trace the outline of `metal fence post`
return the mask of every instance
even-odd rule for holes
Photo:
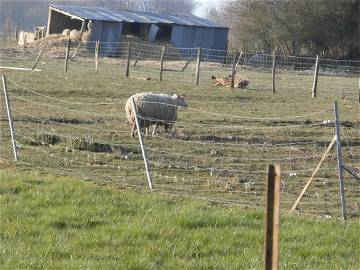
[[[267,195],[266,202],[265,239],[264,266],[264,270],[277,270],[279,266],[279,238],[280,216],[280,188],[281,184],[280,167],[279,165],[269,165],[268,168],[266,180],[266,191]]]
[[[197,53],[197,57],[196,72],[196,85],[199,85],[200,68],[201,58],[202,52],[202,48],[200,47],[199,46]]]
[[[127,59],[125,72],[125,76],[128,77],[129,77],[130,62],[131,52],[131,44],[132,43],[128,42],[127,55]]]
[[[12,117],[11,113],[10,104],[7,93],[7,86],[5,76],[2,76],[2,80],[4,95],[5,102],[7,113],[10,130],[12,145],[14,157],[15,162],[16,161],[18,161],[18,158],[16,140],[15,129],[14,129]]]
[[[70,44],[71,42],[70,37],[67,42],[66,52],[65,56],[64,69],[64,73],[67,73],[68,61],[70,48]]]
[[[337,157],[338,175],[340,190],[340,197],[342,213],[343,220],[347,220],[347,216],[346,205],[345,195],[343,177],[343,168],[342,166],[343,164],[341,152],[340,131],[340,127],[339,114],[338,110],[337,101],[334,101],[334,111],[335,117],[336,137],[336,147]]]
[[[319,55],[317,55],[316,60],[314,75],[314,78],[312,92],[312,96],[314,99],[317,95],[317,84],[318,80],[319,66]]]
[[[163,64],[165,53],[165,46],[162,46],[161,52],[160,63],[160,81],[162,81],[163,68]]]
[[[143,140],[142,133],[141,133],[139,121],[135,104],[134,98],[132,98],[131,102],[133,112],[135,115],[135,121],[137,129],[138,136],[142,152],[142,154],[144,162],[148,184],[148,185],[151,192],[153,190],[152,185],[152,181],[151,176],[150,169],[146,155],[146,152],[145,152]]]

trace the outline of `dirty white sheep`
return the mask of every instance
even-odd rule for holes
[[[131,136],[134,137],[136,130],[135,115],[132,109],[131,101],[133,97],[134,98],[136,110],[141,119],[139,123],[141,128],[145,128],[146,135],[148,134],[148,130],[151,125],[155,125],[153,131],[153,137],[156,133],[156,128],[159,126],[164,126],[165,132],[169,132],[177,119],[177,111],[178,107],[189,107],[185,99],[176,94],[172,95],[147,93],[139,93],[134,95],[133,95],[127,100],[125,108],[128,122],[129,122],[131,129]]]
[[[62,33],[62,35],[69,36],[70,34],[70,29],[64,29]]]

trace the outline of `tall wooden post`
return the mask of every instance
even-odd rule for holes
[[[131,52],[131,42],[128,42],[127,53],[127,59],[125,72],[125,76],[128,77],[129,77],[130,62]]]
[[[277,270],[279,266],[279,238],[280,216],[280,184],[281,186],[280,165],[269,165],[266,180],[266,191],[267,195],[266,202],[265,239],[264,267],[265,270]]]
[[[70,38],[69,38],[67,42],[67,44],[65,56],[64,69],[64,73],[67,73],[68,63],[69,54],[71,41]]]
[[[15,161],[18,161],[18,158],[16,140],[15,130],[13,124],[13,123],[10,106],[10,102],[8,98],[7,91],[7,86],[5,76],[2,76],[1,75],[4,94],[5,103],[6,107],[9,125],[13,151]]]
[[[161,52],[160,63],[160,81],[162,81],[163,65],[164,58],[165,54],[165,46],[162,46]]]
[[[312,92],[312,96],[314,99],[317,95],[317,84],[318,80],[319,66],[319,55],[317,55],[316,60],[315,68],[314,73],[314,78]]]
[[[99,41],[96,41],[95,50],[95,70],[97,73],[98,69],[98,59],[99,55],[100,43]]]
[[[276,61],[276,52],[274,51],[273,55],[272,70],[272,93],[275,93],[276,92],[275,87],[275,77]]]
[[[231,77],[231,86],[232,90],[234,88],[234,84],[236,71],[236,67],[238,52],[236,51],[234,55],[232,66]]]
[[[340,190],[340,197],[342,213],[343,219],[346,220],[347,218],[346,204],[343,177],[343,168],[342,166],[343,164],[341,152],[340,133],[340,125],[337,101],[334,101],[334,111],[335,117],[336,137],[336,147],[337,157],[338,175]]]
[[[135,121],[137,129],[138,136],[139,140],[145,167],[147,179],[148,181],[149,190],[151,191],[153,190],[152,185],[152,181],[150,171],[150,169],[146,155],[143,139],[140,127],[139,121],[135,104],[134,98],[131,99],[132,110],[135,115]]]
[[[200,69],[201,57],[202,51],[201,47],[199,47],[197,53],[197,57],[196,72],[196,79],[195,84],[198,85],[199,85]]]
[[[358,100],[360,103],[360,76],[359,79],[359,95]]]

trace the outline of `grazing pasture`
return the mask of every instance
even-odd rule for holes
[[[38,172],[33,170],[15,171],[11,164],[2,163],[0,175],[1,231],[0,237],[1,249],[0,263],[3,269],[76,268],[97,269],[101,268],[132,269],[262,269],[263,247],[263,211],[230,207],[152,193],[137,192],[131,189],[121,189],[115,190],[109,187],[101,187],[72,178],[55,176]],[[285,214],[281,216],[280,265],[281,269],[358,269],[360,265],[359,259],[360,245],[358,234],[360,229],[358,220],[350,220],[346,224],[336,219],[315,219],[304,216],[296,216]]]
[[[178,108],[178,120],[171,134],[158,133],[156,137],[146,136],[144,140],[154,187],[157,192],[240,205],[244,207],[263,208],[264,174],[268,163],[280,163],[282,171],[282,211],[290,209],[335,134],[334,123],[333,100],[338,99],[343,133],[343,153],[346,163],[357,169],[360,152],[358,137],[359,125],[358,81],[357,77],[319,76],[317,98],[311,98],[312,74],[296,73],[281,71],[276,75],[277,89],[275,95],[271,91],[271,73],[252,68],[240,67],[238,73],[250,78],[250,85],[245,89],[232,89],[225,87],[213,87],[210,75],[228,74],[227,67],[220,64],[204,65],[199,86],[194,86],[193,70],[189,65],[181,83],[179,72],[165,72],[161,83],[156,77],[158,71],[155,62],[139,61],[135,68],[130,68],[130,78],[124,77],[124,62],[103,57],[95,73],[93,59],[81,58],[82,54],[68,63],[68,73],[62,73],[63,59],[44,58],[38,66],[41,72],[2,71],[8,80],[8,89],[17,137],[20,159],[19,164],[57,173],[78,176],[115,186],[132,186],[146,190],[147,186],[142,155],[138,140],[130,137],[130,128],[126,121],[125,102],[133,93],[146,92],[172,94],[177,93],[184,97],[190,106],[186,109]],[[300,212],[319,216],[336,217],[340,215],[335,149],[333,149],[298,207]],[[356,217],[359,213],[359,186],[357,181],[345,175],[346,196],[350,215]],[[11,160],[11,147],[7,122],[3,121],[2,155]],[[30,62],[22,61],[18,66],[30,66]],[[151,80],[142,80],[148,76]]]
[[[42,70],[34,72],[1,69],[1,74],[5,76],[16,138],[19,161],[14,162],[3,94],[1,94],[1,168],[0,201],[6,206],[2,214],[1,263],[5,268],[47,267],[52,268],[107,268],[206,269],[210,268],[231,269],[258,269],[262,267],[263,245],[264,180],[267,164],[278,163],[281,167],[281,210],[280,267],[287,269],[359,269],[359,240],[360,186],[358,181],[344,173],[345,192],[349,221],[344,224],[340,219],[340,201],[335,148],[331,150],[294,214],[288,213],[335,134],[333,104],[334,100],[338,100],[340,111],[342,152],[345,163],[356,170],[360,161],[358,77],[319,75],[317,98],[311,98],[313,74],[279,69],[276,74],[276,94],[271,93],[271,73],[258,67],[250,67],[241,62],[237,73],[250,79],[250,83],[244,90],[213,86],[211,76],[227,76],[231,70],[228,64],[202,63],[199,86],[195,86],[194,63],[164,61],[163,82],[159,81],[159,62],[140,59],[135,66],[131,59],[130,78],[125,78],[125,60],[101,57],[96,73],[93,58],[85,58],[81,49],[77,57],[68,61],[68,73],[63,73],[63,51],[56,51],[60,57],[43,57],[36,68]],[[131,95],[142,92],[178,94],[185,98],[189,108],[178,108],[178,119],[169,135],[160,130],[155,136],[144,136],[145,150],[150,167],[154,192],[148,192],[143,159],[138,139],[130,137],[130,126],[126,121],[125,102]],[[28,54],[26,50],[10,54],[6,52],[1,55],[1,66],[32,67],[37,54]],[[188,66],[183,72],[179,71],[184,65]]]

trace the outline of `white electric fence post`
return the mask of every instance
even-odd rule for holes
[[[2,76],[2,80],[4,95],[5,102],[8,118],[11,136],[13,152],[15,161],[18,161],[17,147],[16,144],[15,134],[15,130],[13,126],[12,116],[11,114],[10,105],[7,93],[7,86],[5,76]]]
[[[341,153],[340,132],[340,128],[339,115],[338,110],[337,101],[334,101],[335,124],[336,130],[336,148],[337,156],[338,176],[340,188],[340,196],[342,212],[342,216],[344,220],[347,220],[347,215],[346,206],[345,195],[343,177],[343,169],[342,165],[343,165]]]
[[[144,147],[143,138],[141,133],[139,121],[137,113],[134,99],[132,97],[132,109],[135,115],[135,121],[137,129],[139,140],[142,152],[142,154],[144,161],[146,173],[147,178],[150,191],[153,191],[152,185],[152,181],[150,172],[150,168],[148,164],[148,159],[147,161],[146,153]]]

